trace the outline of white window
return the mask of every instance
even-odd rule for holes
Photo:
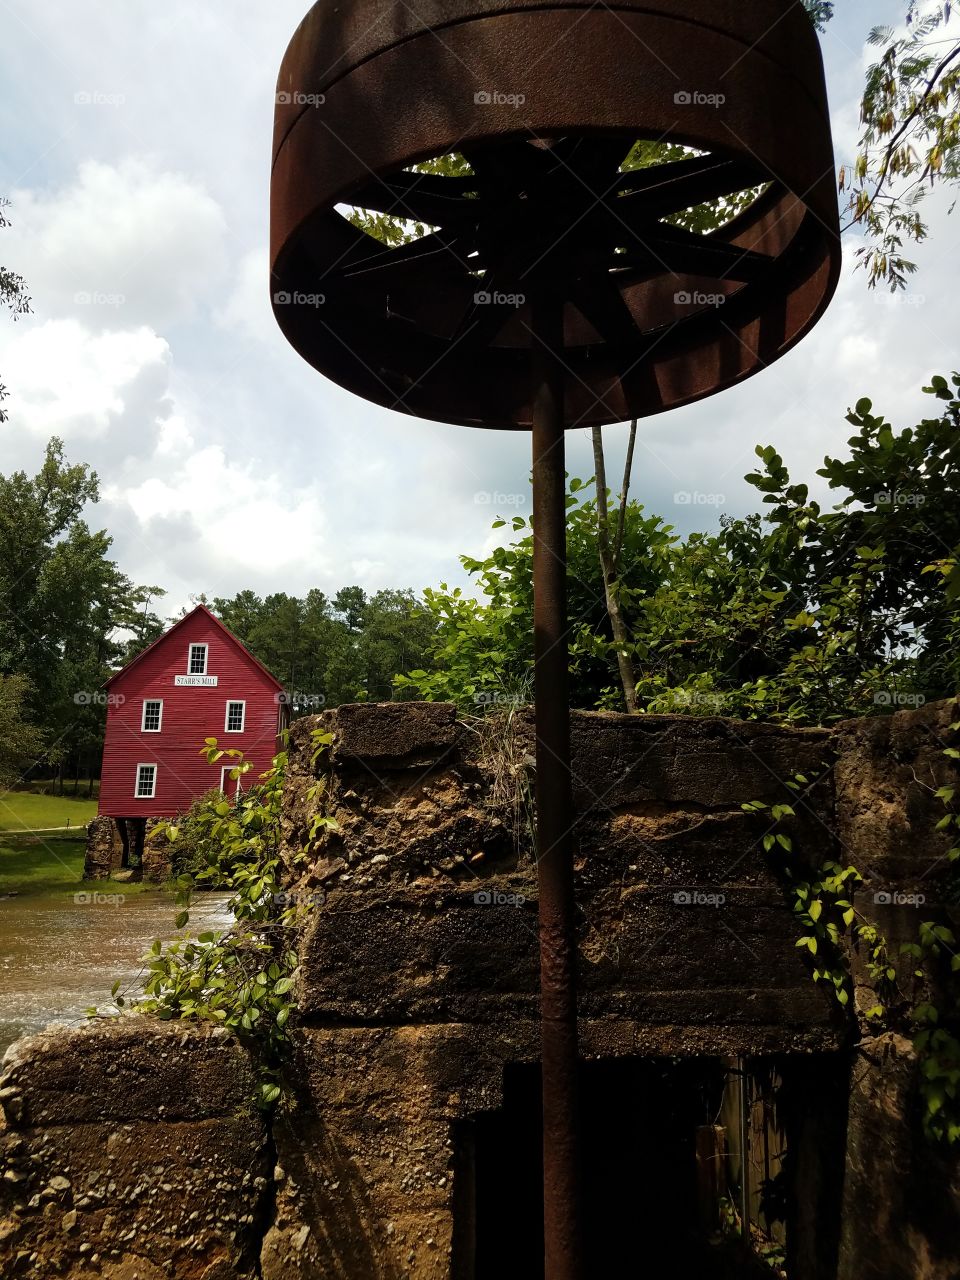
[[[226,705],[225,728],[226,732],[243,732],[245,724],[245,701],[227,701]]]
[[[155,794],[157,768],[156,764],[140,763],[137,767],[136,785],[134,794],[136,798],[153,798]]]
[[[235,779],[230,776],[236,766],[232,765],[221,768],[221,778],[220,789],[226,797],[239,795],[241,788],[241,781],[239,777]]]
[[[188,662],[188,673],[192,675],[201,675],[206,674],[207,666],[207,654],[208,646],[205,644],[191,644],[189,649]]]
[[[142,712],[142,723],[141,727],[143,732],[161,732],[163,700],[144,700]]]

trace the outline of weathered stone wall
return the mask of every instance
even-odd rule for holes
[[[88,823],[83,876],[85,880],[93,880],[106,879],[121,867],[123,850],[120,834],[113,818],[98,815]]]
[[[909,1042],[893,1034],[864,1041],[859,1050],[849,1103],[847,1160],[843,1197],[841,1263],[836,1280],[953,1280],[960,1275],[960,1173],[957,1156],[932,1146],[921,1132],[916,1060]]]
[[[526,713],[487,725],[480,735],[444,705],[343,706],[292,726],[284,830],[290,892],[312,902],[302,939],[295,1098],[283,1107],[269,1136],[249,1104],[254,1078],[236,1046],[202,1033],[144,1023],[38,1039],[19,1048],[5,1079],[8,1222],[0,1253],[29,1274],[34,1253],[54,1275],[88,1276],[95,1255],[112,1280],[153,1279],[171,1253],[177,1278],[259,1274],[268,1280],[450,1280],[463,1194],[455,1137],[464,1121],[502,1106],[505,1068],[538,1060],[536,878],[528,832],[533,727]],[[896,940],[916,934],[917,908],[874,900],[874,894],[922,893],[924,920],[957,914],[941,902],[946,838],[933,830],[942,809],[932,794],[951,768],[941,754],[955,708],[944,705],[821,731],[678,717],[573,716],[582,1045],[586,1059],[775,1057],[787,1066],[793,1147],[792,1280],[956,1280],[960,1272],[960,1180],[956,1160],[934,1155],[921,1135],[911,1048],[894,1037],[873,1037],[863,1014],[875,1000],[856,955],[856,1007],[845,1014],[811,978],[796,941],[797,927],[761,848],[765,825],[742,811],[743,801],[785,799],[784,782],[799,771],[817,782],[798,810],[793,841],[858,866],[868,879],[856,902]],[[317,811],[339,823],[299,861]],[[332,730],[333,745],[315,765],[311,731]],[[106,1167],[107,1156],[128,1137],[140,1155]],[[169,1066],[147,1078],[157,1055]]]
[[[837,1047],[846,1033],[824,993],[809,982],[780,887],[765,865],[755,820],[740,809],[746,799],[782,799],[782,779],[797,771],[827,775],[801,816],[802,838],[830,842],[829,734],[727,722],[580,713],[573,716],[578,901],[580,912],[582,1014],[620,1047],[615,1052],[739,1053]],[[521,717],[504,762],[493,739],[478,749],[475,733],[455,720],[450,706],[344,707],[324,719],[336,732],[322,803],[342,829],[327,838],[301,888],[326,894],[303,944],[302,1012],[306,1023],[510,1023],[511,1036],[525,1036],[538,1011],[536,869],[524,831],[516,831],[509,798],[497,803],[493,778],[511,770],[514,784],[523,785],[533,747],[531,721]],[[314,775],[308,720],[293,725],[289,772],[289,842],[297,848],[306,837]]]
[[[129,842],[134,840],[133,827],[140,819],[117,819],[99,815],[88,824],[84,866],[84,880],[107,879],[120,873],[123,866],[124,851],[122,825],[127,828]],[[160,883],[171,876],[171,847],[169,841],[155,834],[157,826],[164,820],[150,818],[145,821],[141,864],[134,873],[140,879]]]
[[[212,1280],[254,1276],[270,1200],[271,1155],[265,1124],[253,1104],[255,1081],[244,1052],[221,1031],[160,1024],[139,1018],[73,1030],[54,1030],[16,1043],[8,1052],[0,1085],[4,1121],[0,1136],[2,1224],[0,1228],[0,1274],[13,1277],[98,1276],[108,1280]]]

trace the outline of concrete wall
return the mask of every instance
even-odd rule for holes
[[[212,1050],[202,1034],[139,1023],[43,1038],[17,1050],[2,1091],[14,1172],[60,1128],[85,1125],[83,1095],[105,1115],[117,1097],[136,1093],[136,1081],[116,1074],[128,1047],[159,1038],[185,1074],[186,1093],[177,1071],[149,1085],[150,1115],[130,1115],[156,1156],[114,1178],[101,1203],[77,1206],[78,1225],[58,1234],[40,1181],[56,1173],[51,1162],[29,1185],[2,1183],[9,1198],[7,1235],[0,1242],[15,1266],[33,1267],[32,1254],[61,1261],[52,1274],[86,1276],[92,1251],[120,1267],[125,1250],[156,1265],[153,1233],[164,1219],[144,1219],[144,1231],[108,1252],[98,1213],[117,1222],[133,1199],[169,1196],[202,1216],[209,1211],[197,1173],[208,1160],[226,1160],[225,1198],[213,1217],[232,1224],[204,1237],[198,1250],[177,1235],[188,1230],[189,1213],[172,1230],[178,1246],[171,1274],[213,1280],[228,1263],[240,1276],[259,1266],[264,1280],[448,1280],[461,1237],[463,1172],[455,1136],[470,1118],[500,1107],[504,1096],[504,1068],[538,1060],[535,868],[530,851],[526,795],[534,746],[525,714],[479,735],[439,704],[345,707],[293,725],[284,824],[290,892],[314,903],[302,938],[295,1096],[281,1110],[268,1137],[254,1114],[242,1110],[249,1070],[234,1047],[217,1042],[222,1079],[189,1065]],[[583,1055],[589,1060],[708,1057],[776,1058],[790,1080],[786,1107],[793,1153],[792,1280],[954,1280],[960,1274],[960,1177],[956,1160],[932,1155],[920,1133],[910,1046],[896,1037],[871,1037],[862,1011],[874,1001],[860,965],[856,1006],[846,1014],[813,981],[795,942],[798,928],[771,873],[760,842],[766,827],[741,811],[744,800],[785,798],[784,784],[796,771],[816,780],[792,833],[798,847],[826,851],[863,869],[869,880],[857,905],[879,917],[893,936],[910,936],[918,924],[913,909],[872,903],[874,892],[923,887],[923,918],[950,917],[938,898],[944,886],[943,836],[932,832],[942,810],[929,792],[952,768],[941,756],[953,710],[947,704],[829,731],[787,729],[725,720],[576,713],[573,718]],[[95,1065],[70,1077],[73,1109],[45,1115],[19,1098],[46,1088],[51,1063],[81,1052]],[[312,850],[305,872],[295,858],[318,806],[341,828]],[[209,1156],[167,1162],[183,1124],[201,1126]],[[315,768],[310,729],[334,733],[333,748]],[[87,1174],[85,1161],[101,1158],[87,1138],[70,1183]],[[191,1082],[202,1079],[196,1117]]]

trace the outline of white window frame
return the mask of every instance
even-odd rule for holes
[[[142,762],[137,764],[134,789],[134,798],[139,799],[153,799],[156,795],[156,789],[158,770],[156,762]],[[142,769],[152,769],[152,774],[151,789],[149,793],[140,792],[140,774]]]
[[[229,774],[238,766],[235,764],[221,767],[221,773],[220,790],[226,798],[236,797],[241,792],[241,787],[242,775],[235,780],[229,778]],[[227,789],[227,782],[236,783],[232,794]]]
[[[149,733],[157,733],[162,731],[163,709],[163,699],[149,698],[143,700],[141,723],[141,731]],[[148,728],[146,722],[147,706],[156,704],[159,708],[158,723],[156,728]]]
[[[232,699],[226,701],[225,708],[224,732],[241,733],[245,731],[246,700]],[[241,724],[239,729],[232,729],[229,725],[231,707],[237,706],[238,704],[241,708]]]
[[[208,666],[209,650],[208,644],[201,642],[192,643],[188,646],[187,661],[187,665],[186,670],[188,675],[206,675]],[[203,667],[201,671],[194,671],[192,661],[194,649],[203,649]]]

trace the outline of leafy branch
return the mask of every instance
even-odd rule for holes
[[[230,800],[216,791],[196,804],[184,818],[157,827],[174,845],[184,837],[187,824],[197,870],[178,876],[176,929],[189,925],[191,898],[196,889],[229,887],[233,894],[228,904],[238,925],[227,933],[211,931],[165,944],[156,939],[143,959],[146,973],[141,992],[132,995],[115,984],[112,993],[116,1011],[128,1008],[167,1021],[182,1019],[211,1022],[229,1029],[252,1049],[260,1070],[259,1103],[270,1107],[280,1096],[289,1047],[288,1025],[294,1006],[294,990],[300,971],[294,940],[298,928],[318,897],[284,892],[282,885],[290,870],[281,857],[280,817],[287,756],[281,751],[255,785]],[[230,777],[239,783],[252,769],[241,751],[220,748],[215,738],[208,738],[201,752],[210,764],[233,760]],[[315,822],[310,841],[324,829],[336,828],[335,820],[322,814]],[[332,735],[314,731],[314,750],[322,753],[332,740]],[[308,862],[310,843],[293,858],[293,869]]]

